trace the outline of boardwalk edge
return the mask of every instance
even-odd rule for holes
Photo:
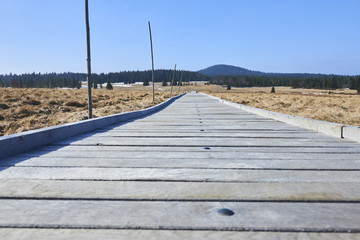
[[[248,106],[236,103],[231,102],[217,97],[203,93],[202,94],[219,101],[227,105],[249,112],[265,117],[280,121],[286,123],[300,127],[329,135],[335,137],[339,138],[343,138],[355,141],[360,142],[360,127],[351,126],[330,122],[301,117],[270,111]]]
[[[157,112],[169,105],[177,99],[186,94],[184,94],[168,99],[168,100],[157,105],[143,110],[127,112],[108,116],[90,119],[77,122],[71,123],[24,132],[0,137],[0,159],[6,157],[12,156],[16,154],[23,153],[34,149],[38,147],[56,142],[70,137],[92,131],[103,127],[121,122],[138,118]]]

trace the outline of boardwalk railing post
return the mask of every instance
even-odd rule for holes
[[[174,78],[176,70],[176,63],[175,65],[173,75],[171,83],[170,98],[172,97],[172,93],[174,81]]]
[[[152,77],[153,93],[153,103],[155,102],[154,97],[154,66],[153,53],[152,38],[151,30],[150,21],[148,21],[149,30],[150,36],[151,52],[152,66]]]
[[[90,43],[90,30],[89,23],[88,4],[88,0],[85,0],[85,9],[86,23],[86,27],[87,45],[87,73],[88,91],[88,118],[91,119],[92,117],[92,108],[91,89],[92,86],[91,81],[91,62]]]
[[[183,72],[182,70],[179,82],[178,91],[177,95],[179,95],[180,91],[180,87],[182,83],[182,80]]]

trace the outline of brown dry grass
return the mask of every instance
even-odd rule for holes
[[[360,126],[360,97],[354,90],[331,90],[331,94],[326,90],[293,89],[286,87],[276,87],[276,94],[270,94],[270,88],[233,88],[229,92],[224,86],[210,85],[204,85],[204,83],[194,83],[188,86],[183,86],[181,92],[200,91],[234,102],[273,111],[299,116],[351,125]],[[83,120],[87,118],[87,89],[10,89],[0,88],[0,135],[6,135],[51,126]],[[104,89],[93,90],[93,114],[97,117],[146,108],[152,106],[152,88],[136,85],[130,88],[124,88],[116,87],[111,91]],[[170,87],[162,87],[157,85],[155,105],[169,98]],[[173,96],[177,94],[177,87],[173,88]]]
[[[271,111],[279,112],[292,115],[339,123],[349,125],[360,126],[360,95],[356,94],[356,90],[343,89],[331,90],[309,89],[293,89],[289,87],[275,87],[276,93],[271,95],[271,87],[232,88],[229,92],[225,86],[213,85],[207,85],[203,83],[193,83],[189,86],[183,86],[182,90],[186,92],[193,91],[203,92],[215,96],[234,102]],[[162,88],[166,90],[170,87]]]
[[[0,88],[0,136],[46,127],[83,120],[87,118],[87,89],[20,89]],[[93,90],[93,113],[95,117],[104,116],[124,112],[137,110],[147,108],[154,105],[152,102],[152,93],[151,88],[146,88],[142,86],[137,86],[133,88],[114,88],[114,90],[98,89]],[[155,94],[155,104],[165,101],[168,97],[168,93],[158,90]]]
[[[325,90],[303,89],[294,89],[287,87],[275,87],[276,93],[274,94],[270,93],[271,89],[270,87],[256,88],[234,88],[228,92],[225,87],[215,86],[213,90],[211,86],[204,86],[202,90],[199,86],[198,90],[229,101],[263,109],[292,115],[344,124],[349,125],[360,126],[360,96],[353,90],[346,90],[342,89],[336,90]]]

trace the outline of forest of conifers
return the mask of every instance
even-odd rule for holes
[[[263,87],[276,86],[287,86],[295,88],[306,88],[327,89],[331,89],[348,88],[356,90],[360,88],[360,76],[349,76],[331,75],[327,75],[295,74],[278,74],[280,75],[260,76],[217,76],[213,77],[208,81],[212,84],[230,85],[233,87],[252,87],[259,86]]]
[[[50,73],[44,74],[38,73],[15,75],[12,74],[8,75],[0,75],[0,87],[27,88],[81,88],[81,81],[88,81],[85,73],[73,73],[69,72],[67,73]],[[109,82],[113,83],[118,82],[122,82],[126,84],[129,84],[137,82],[145,82],[145,84],[152,81],[152,71],[132,71],[120,72],[104,74],[105,73],[97,74],[92,74],[92,85],[97,87],[101,84]],[[195,81],[207,81],[208,77],[195,72],[187,71],[175,71],[174,81],[175,85],[180,79],[182,74],[182,82]],[[173,75],[173,70],[154,70],[154,82],[171,82]]]
[[[197,72],[185,71],[176,71],[174,79],[175,85],[179,81],[182,74],[182,82],[195,81],[208,81],[212,84],[229,85],[233,87],[252,87],[257,86],[261,87],[272,86],[289,86],[295,88],[306,88],[329,89],[345,88],[356,89],[360,89],[360,76],[323,75],[301,74],[284,74],[264,76],[214,76],[212,77],[203,75]],[[0,87],[27,88],[81,88],[81,81],[86,81],[86,74],[80,73],[69,73],[49,73],[43,74],[37,73],[16,75],[0,75]],[[152,71],[126,71],[120,72],[104,74],[92,74],[92,85],[95,87],[108,82],[123,82],[127,84],[138,82],[144,82],[145,85],[152,81]],[[173,70],[155,70],[154,76],[155,82],[163,82],[163,84],[170,83],[173,76]]]

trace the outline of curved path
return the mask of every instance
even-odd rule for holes
[[[116,239],[237,239],[241,238],[300,239],[355,239],[360,237],[360,143],[340,140],[235,109],[201,94],[192,93],[184,96],[163,110],[148,117],[112,126],[47,146],[35,151],[4,159],[0,163],[0,235],[7,239]],[[219,209],[228,208],[234,215],[228,216]]]

